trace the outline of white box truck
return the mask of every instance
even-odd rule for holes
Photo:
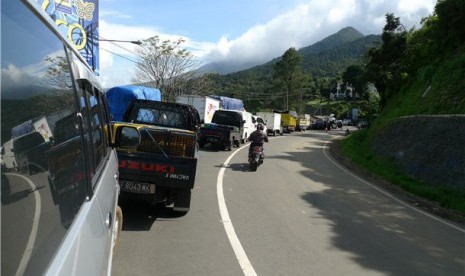
[[[276,134],[284,135],[283,134],[283,132],[281,122],[281,115],[280,113],[268,112],[257,112],[256,115],[261,117],[266,123],[267,129],[267,133],[276,136]]]
[[[191,95],[178,95],[176,98],[176,103],[188,104],[196,108],[199,113],[201,122],[202,124],[211,123],[213,116],[214,112],[220,108],[220,101],[216,99],[207,96]]]

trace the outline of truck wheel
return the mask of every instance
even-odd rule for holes
[[[119,245],[122,228],[123,222],[123,216],[122,209],[119,207],[121,206],[117,206],[116,212],[115,221],[113,228],[113,238],[112,236],[113,242],[113,253],[114,255],[117,251]]]
[[[177,189],[176,192],[174,200],[173,211],[182,216],[186,214],[187,214],[190,208],[191,194],[191,189]]]

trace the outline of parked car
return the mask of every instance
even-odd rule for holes
[[[322,119],[318,119],[311,125],[311,129],[318,130],[324,130],[326,126],[326,122]]]
[[[62,35],[54,20],[43,10],[47,7],[34,0],[11,0],[1,2],[1,50],[2,64],[1,101],[2,113],[0,126],[3,144],[5,154],[11,155],[1,170],[1,225],[1,250],[2,256],[1,275],[111,275],[112,258],[117,246],[122,225],[122,210],[118,206],[119,191],[117,155],[112,145],[108,111],[105,97],[94,73],[81,55],[68,41],[66,34]],[[33,128],[16,137],[11,131],[17,126],[29,121],[36,121],[37,116],[48,116],[58,114],[57,121],[47,127],[47,135]],[[121,136],[115,141],[129,148],[135,148],[138,141]],[[120,129],[115,132],[139,134],[135,131]],[[8,76],[14,67],[14,77]],[[69,24],[69,28],[76,28],[76,24]],[[62,16],[60,20],[74,16]]]
[[[351,119],[344,118],[346,119],[342,119],[342,122],[343,126],[348,126],[353,125],[353,123]]]

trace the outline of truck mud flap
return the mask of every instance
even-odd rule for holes
[[[188,212],[190,208],[191,194],[191,189],[176,189],[175,196],[174,200],[173,211],[181,213],[186,213]]]

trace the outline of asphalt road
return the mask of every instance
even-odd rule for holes
[[[318,131],[308,131],[273,138],[265,145],[266,155],[265,163],[255,172],[249,172],[246,158],[247,147],[228,151],[201,150],[190,213],[183,217],[175,217],[167,210],[153,210],[147,205],[132,201],[121,201],[124,215],[123,231],[119,248],[113,264],[113,275],[465,275],[465,227],[432,216],[416,209],[345,170],[330,157],[327,147],[334,135]]]

